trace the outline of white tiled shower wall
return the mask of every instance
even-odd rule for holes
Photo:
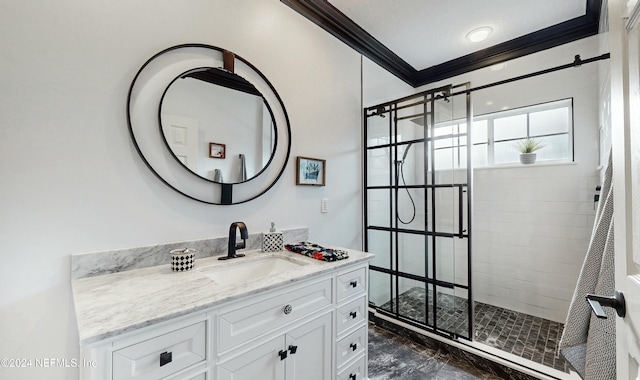
[[[599,125],[599,73],[604,62],[564,70],[503,86],[502,91],[481,91],[474,97],[474,109],[477,115],[487,108],[488,101],[510,96],[512,102],[521,106],[571,97],[573,104],[573,124],[574,156],[573,162],[558,164],[515,165],[507,167],[478,168],[474,170],[473,193],[474,205],[472,250],[473,296],[474,300],[564,323],[589,242],[595,214],[593,199],[600,181],[598,167],[600,160],[598,129]],[[521,65],[523,70],[538,70],[569,61],[571,54],[581,54],[583,59],[601,54],[600,35],[535,54]]]
[[[475,169],[474,174],[473,277],[474,300],[564,323],[588,244],[595,215],[593,198],[599,177],[595,166],[567,164],[559,165],[482,169]]]

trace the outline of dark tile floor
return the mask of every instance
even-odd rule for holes
[[[568,368],[564,359],[556,356],[557,345],[560,339],[564,324],[478,302],[475,302],[474,312],[475,332],[475,341],[501,350],[568,373]],[[438,292],[437,301],[437,327],[443,330],[454,332],[466,338],[468,329],[468,304],[466,299],[445,294]],[[433,299],[429,290],[428,308],[424,308],[427,301],[425,288],[415,287],[398,296],[398,308],[400,315],[418,322],[433,326],[432,315]],[[380,307],[393,312],[395,308],[395,299]]]
[[[564,359],[556,355],[557,349],[563,330],[564,326],[560,323],[482,303],[476,303],[474,312],[476,333],[475,341],[482,343],[547,366],[568,373],[569,367]]]
[[[370,380],[424,380],[428,379],[445,380],[499,380],[503,378],[482,371],[465,362],[461,361],[449,354],[419,345],[409,340],[370,324],[369,329],[369,355],[368,368]]]

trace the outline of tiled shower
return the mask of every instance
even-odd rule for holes
[[[449,169],[436,167],[433,184],[450,184],[451,188],[433,193],[419,178],[423,173],[432,174],[421,164],[431,144],[407,143],[424,136],[407,133],[407,123],[385,136],[369,134],[367,138],[367,226],[385,226],[399,234],[387,234],[385,228],[367,230],[368,251],[378,254],[371,266],[393,269],[389,271],[370,271],[370,301],[377,312],[441,335],[473,341],[567,373],[566,363],[555,353],[582,261],[587,248],[595,213],[593,197],[599,178],[596,165],[581,165],[575,162],[541,164],[530,167],[511,165],[466,169],[466,126],[451,121],[460,120],[464,105],[454,96],[442,105],[450,109],[449,127],[433,134],[434,147],[450,148],[446,154],[429,156],[436,161],[446,159]],[[376,108],[369,109],[367,120],[369,128],[379,131],[397,122],[390,106],[385,118],[375,114]],[[418,235],[407,232],[415,228],[428,230],[434,224],[435,230],[459,233],[470,239]],[[399,253],[397,258],[388,255],[389,247]],[[435,283],[421,281],[420,275],[434,279]],[[390,191],[384,187],[385,182],[397,188]],[[435,221],[430,220],[432,211],[439,216]],[[371,147],[389,144],[386,150]],[[398,217],[409,224],[393,222]],[[438,280],[455,286],[440,286]],[[394,270],[410,274],[396,276]],[[468,336],[471,319],[473,336]],[[473,309],[469,311],[469,299],[473,300]],[[417,273],[414,268],[427,268]],[[469,203],[472,212],[466,212]]]

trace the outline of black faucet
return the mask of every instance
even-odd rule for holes
[[[246,225],[242,222],[235,222],[230,225],[228,244],[228,255],[225,257],[220,257],[219,260],[224,260],[236,258],[246,256],[243,254],[237,254],[235,249],[241,249],[246,248],[246,239],[248,239],[248,231]],[[243,241],[244,242],[236,244],[236,231],[238,228],[240,231],[240,235]]]

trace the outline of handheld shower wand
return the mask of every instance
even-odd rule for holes
[[[399,183],[400,176],[405,187],[406,185],[406,181],[404,177],[404,173],[403,169],[406,158],[411,147],[414,143],[409,143],[405,149],[401,160],[396,161],[397,168],[396,171],[396,187]],[[409,221],[404,221],[400,216],[398,210],[396,210],[396,216],[399,222],[406,225],[411,223],[415,220],[416,214],[416,206],[414,201],[408,188],[405,188],[411,202],[413,210],[413,215]]]
[[[404,151],[402,159],[401,163],[402,162],[403,164],[408,154],[409,150],[413,144],[414,143],[410,143]]]

